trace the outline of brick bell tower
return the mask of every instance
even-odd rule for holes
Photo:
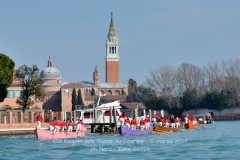
[[[106,83],[118,83],[119,81],[119,45],[115,28],[113,20],[113,13],[111,13],[111,19],[108,34],[106,44]]]

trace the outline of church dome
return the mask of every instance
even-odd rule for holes
[[[40,76],[43,80],[50,79],[48,80],[52,79],[54,80],[58,79],[62,79],[61,72],[55,67],[53,65],[52,61],[50,60],[50,56],[48,62],[47,68],[46,66],[42,71],[41,70]]]

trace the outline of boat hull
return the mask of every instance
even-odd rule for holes
[[[168,128],[160,126],[155,124],[154,126],[154,130],[160,132],[172,132],[170,131],[176,132],[182,129],[182,126],[181,126],[177,128]]]
[[[47,140],[62,139],[76,138],[81,137],[85,137],[86,131],[87,130],[85,130],[81,132],[55,132],[42,129],[37,129],[36,134],[37,134],[37,138],[40,140]]]
[[[197,125],[195,125],[190,122],[186,124],[185,123],[185,128],[188,129],[192,129],[197,128]]]
[[[143,130],[133,130],[123,126],[121,126],[117,129],[119,130],[119,134],[122,135],[127,135],[131,136],[138,135],[147,135],[153,133],[151,131]]]

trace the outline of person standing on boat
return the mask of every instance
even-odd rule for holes
[[[140,129],[143,130],[145,129],[145,121],[143,117],[140,122]]]
[[[72,120],[68,125],[68,132],[72,132],[74,128],[74,124]]]
[[[130,123],[129,117],[127,117],[124,122],[124,123],[127,128],[130,128],[131,121]]]
[[[43,118],[41,113],[41,111],[37,117],[37,120],[38,128],[41,128],[41,124],[43,120]]]
[[[147,115],[146,119],[145,117],[145,121],[146,125],[145,123],[146,127],[144,128],[149,129],[150,129],[151,123],[150,124],[151,121],[149,115]]]
[[[62,129],[63,133],[65,129],[67,125],[67,124],[65,120],[64,118],[64,120],[61,124]]]
[[[133,118],[131,122],[131,129],[136,130],[137,124],[136,118]]]
[[[78,123],[77,125],[76,132],[78,131],[82,131],[83,128],[85,124],[83,123],[82,118]]]

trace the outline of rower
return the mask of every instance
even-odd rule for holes
[[[161,117],[160,120],[159,124],[160,126],[164,126],[165,121],[163,117]]]
[[[129,119],[129,117],[127,117],[124,122],[125,126],[128,128],[130,128],[130,123],[131,123]]]
[[[189,123],[188,122],[190,117],[188,113],[185,115],[185,124]]]
[[[145,129],[145,121],[143,117],[140,122],[140,129],[143,130]]]
[[[55,127],[56,123],[55,119],[54,121],[53,119],[51,123],[50,121],[50,126],[49,124],[48,129],[49,131],[53,131]]]
[[[85,124],[83,123],[82,118],[78,123],[77,125],[76,132],[78,131],[82,131],[83,128]]]
[[[192,118],[192,122],[194,125],[197,124],[197,118],[193,117]]]
[[[150,118],[148,114],[147,117],[145,119],[146,124],[144,125],[146,125],[146,129],[150,129],[150,124],[151,126],[150,122]]]
[[[126,117],[124,111],[119,117],[120,124],[123,125],[125,121]]]
[[[180,118],[178,117],[177,116],[175,120],[176,126],[176,128],[180,127]]]
[[[175,128],[176,126],[175,122],[174,115],[172,115],[170,120],[171,124],[171,128]]]
[[[67,125],[66,120],[65,122],[65,118],[64,121],[61,123],[62,131],[64,131]]]
[[[41,113],[41,111],[37,117],[37,120],[38,128],[41,128],[41,124],[43,120],[43,118]]]
[[[131,122],[131,129],[136,130],[137,124],[136,118],[133,118]]]
[[[168,128],[169,128],[170,124],[170,119],[168,118],[166,119],[165,120],[165,127]]]
[[[53,131],[55,132],[59,132],[61,125],[61,123],[59,119],[56,123]]]
[[[74,124],[72,120],[68,125],[68,132],[72,132],[74,128]]]
[[[159,118],[157,114],[156,113],[153,117],[153,122],[156,123],[157,122]]]

